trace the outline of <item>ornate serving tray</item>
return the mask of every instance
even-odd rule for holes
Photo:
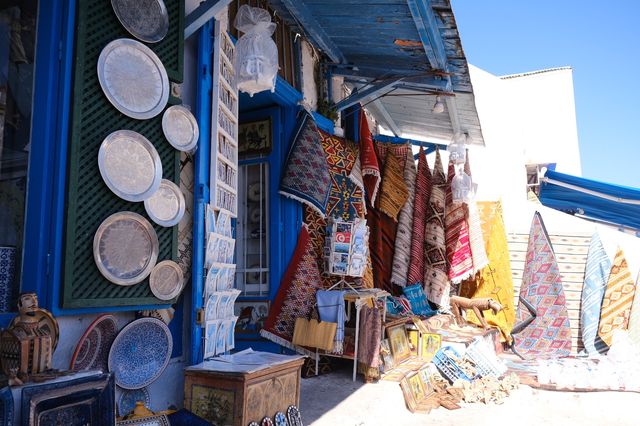
[[[108,356],[109,350],[117,333],[117,322],[114,316],[109,314],[105,314],[100,316],[94,321],[89,326],[79,340],[77,344],[70,363],[70,370],[75,371],[98,369],[106,372],[108,368]]]
[[[159,42],[166,36],[169,26],[169,19],[167,10],[162,0],[111,0],[112,6],[118,19],[125,29],[135,37],[145,42],[152,43]]]
[[[142,318],[133,321],[123,328],[114,341],[110,351],[108,360],[109,370],[114,373],[116,384],[125,389],[137,389],[147,386],[153,382],[162,374],[170,359],[173,345],[172,337],[168,328],[163,322],[154,318]]]
[[[141,215],[131,212],[120,212],[112,215],[105,219],[99,227],[94,237],[93,249],[95,262],[102,275],[113,283],[126,286],[138,283],[145,279],[150,273],[156,263],[159,247],[157,235],[151,224]]]
[[[134,202],[148,199],[157,191],[161,184],[162,178],[162,167],[161,160],[154,146],[143,136],[136,132],[128,130],[118,130],[108,135],[101,144],[98,155],[99,170],[104,181],[111,191],[125,200]]]
[[[165,260],[157,264],[151,272],[149,283],[151,290],[155,297],[161,300],[170,300],[178,296],[182,291],[184,284],[184,278],[182,270],[176,262],[169,260]]]
[[[168,76],[162,63],[155,53],[142,43],[131,39],[116,39],[105,46],[99,57],[97,68],[99,81],[102,89],[109,101],[122,113],[132,118],[141,120],[151,118],[159,114],[167,104],[170,90]]]
[[[162,179],[159,187],[155,193],[144,201],[144,205],[147,213],[152,220],[158,225],[166,227],[170,227],[179,223],[183,216],[185,211],[185,201],[183,193],[177,185],[168,180]]]
[[[188,152],[194,150],[197,145],[199,135],[199,130],[196,119],[188,109],[180,105],[175,105],[168,108],[163,115],[162,122],[162,126],[165,137],[172,146],[178,150]]]

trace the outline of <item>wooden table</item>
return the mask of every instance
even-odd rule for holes
[[[265,416],[273,418],[277,411],[285,412],[290,405],[299,405],[300,387],[300,374],[304,359],[299,356],[287,356],[267,353],[253,352],[255,354],[265,354],[265,358],[277,362],[266,362],[260,365],[240,365],[221,362],[214,359],[185,369],[184,407],[194,413],[219,426],[246,426],[252,421],[260,422]]]

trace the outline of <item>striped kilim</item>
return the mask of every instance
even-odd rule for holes
[[[412,240],[413,222],[413,215],[415,194],[416,166],[412,151],[408,149],[404,170],[404,180],[408,193],[407,200],[402,208],[399,215],[397,228],[391,280],[392,283],[403,287],[407,285],[407,280],[410,258]]]
[[[380,185],[378,205],[379,210],[391,217],[394,221],[398,221],[398,216],[408,197],[408,190],[404,180],[404,165],[406,162],[406,154],[401,161],[397,158],[393,152],[389,152],[386,158],[384,165],[382,181]]]
[[[503,218],[501,202],[477,202],[481,224],[481,228],[489,261],[489,265],[484,268],[471,279],[464,281],[461,287],[460,295],[469,298],[481,298],[488,297],[494,299],[502,305],[503,309],[495,315],[492,311],[484,311],[484,317],[488,324],[499,327],[502,335],[501,340],[511,344],[511,334],[515,321],[514,292],[507,239]],[[479,326],[480,322],[472,310],[467,310],[466,320]]]
[[[444,173],[439,150],[436,150],[436,156],[432,180],[432,187],[427,212],[427,220],[425,228],[425,246],[424,279],[423,283],[428,300],[445,309],[449,309],[450,301],[449,297],[450,285],[447,273],[447,263],[445,237],[445,222],[444,224],[446,178]]]
[[[629,338],[636,346],[640,347],[640,295],[635,295],[634,299],[631,312],[629,321],[628,334]],[[638,280],[636,283],[636,290],[638,285]]]
[[[458,294],[459,285],[461,281],[471,276],[473,272],[473,262],[469,238],[468,217],[468,206],[464,203],[453,203],[453,198],[451,185],[455,174],[453,162],[449,161],[446,191],[445,218],[445,230],[446,252],[449,270],[448,275],[452,285],[452,294]]]
[[[473,270],[473,274],[485,267],[489,262],[485,248],[485,244],[481,227],[481,220],[478,211],[477,205],[474,198],[468,204],[468,218],[469,238],[472,256]],[[471,172],[469,154],[467,149],[464,169],[465,173],[470,177],[472,176]]]
[[[635,284],[628,267],[627,262],[622,249],[618,248],[609,276],[605,293],[602,304],[598,334],[600,338],[606,345],[611,346],[612,338],[615,331],[627,329],[635,291]]]
[[[407,280],[409,285],[411,285],[419,282],[423,282],[424,276],[425,248],[425,228],[432,186],[432,178],[428,163],[422,146],[419,151],[418,168],[415,181],[415,197],[413,205],[413,226],[411,238],[410,260]]]
[[[383,174],[376,205],[367,207],[367,222],[370,229],[369,241],[374,281],[374,287],[384,289],[391,292],[396,293],[391,282],[392,268],[392,261],[395,249],[395,243],[398,223],[386,214],[380,211],[377,204],[381,201],[385,178],[385,173]],[[385,171],[386,161],[389,154],[392,154],[398,160],[402,159],[401,168],[404,169],[407,153],[410,149],[410,145],[404,145],[374,142],[374,145],[380,166]]]
[[[567,356],[571,351],[571,334],[565,296],[557,262],[550,240],[543,223],[540,213],[536,211],[531,227],[529,238],[520,294],[520,298],[528,301],[536,310],[536,317],[524,330],[514,336],[516,349],[523,355],[542,357]],[[520,302],[517,309],[517,321],[522,322],[529,319],[531,315],[524,304]]]
[[[593,355],[599,352],[603,353],[607,350],[607,346],[603,344],[599,338],[598,347],[596,347],[596,340],[601,311],[601,307],[604,296],[611,267],[611,262],[604,248],[599,236],[596,232],[592,237],[589,247],[585,269],[585,275],[581,298],[580,327],[582,338],[584,348],[588,355]]]

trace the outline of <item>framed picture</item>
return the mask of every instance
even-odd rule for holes
[[[383,362],[383,369],[382,371],[386,373],[390,370],[395,367],[393,356],[391,352],[389,341],[388,339],[382,339],[380,345],[380,352]]]
[[[393,325],[386,328],[387,336],[389,340],[391,351],[393,355],[394,363],[397,364],[405,360],[411,356],[411,351],[408,339],[405,330],[405,326],[403,322],[402,324]]]
[[[253,299],[249,300],[245,299],[240,301],[236,301],[234,308],[234,315],[238,317],[235,328],[236,333],[241,334],[254,334],[260,332],[268,315],[270,307],[270,301],[262,299]]]
[[[262,120],[244,123],[240,123],[238,129],[238,149],[239,155],[245,155],[268,154],[272,148],[272,142],[271,119],[267,118]]]
[[[434,333],[427,333],[422,335],[422,348],[421,355],[424,360],[429,361],[434,357],[436,352],[440,349],[441,345],[441,335]]]
[[[415,412],[418,405],[418,401],[415,397],[415,393],[413,391],[409,382],[409,378],[405,376],[400,382],[400,384],[405,401],[407,407],[411,412]]]

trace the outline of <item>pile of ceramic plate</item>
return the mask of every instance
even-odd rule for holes
[[[166,70],[155,52],[139,40],[149,43],[158,43],[166,36],[169,26],[168,14],[163,0],[112,0],[113,9],[119,21],[129,33],[137,39],[124,38],[113,40],[104,47],[99,57],[97,69],[99,83],[107,99],[120,113],[137,120],[147,120],[157,116],[164,110],[162,128],[166,140],[177,150],[191,152],[196,148],[199,132],[196,120],[187,108],[177,105],[165,109],[169,98],[170,86]],[[122,129],[114,131],[105,138],[99,148],[98,163],[101,175],[108,188],[119,197],[130,202],[143,202],[149,218],[159,226],[172,227],[180,222],[185,212],[185,197],[176,184],[163,178],[162,162],[154,144],[143,135],[134,131]],[[146,218],[136,213],[125,211],[111,215],[102,222],[95,235],[93,247],[96,264],[101,273],[112,283],[127,286],[136,284],[150,276],[151,291],[159,300],[171,300],[179,295],[184,285],[183,273],[175,262],[167,260],[158,263],[159,244],[155,229]]]

